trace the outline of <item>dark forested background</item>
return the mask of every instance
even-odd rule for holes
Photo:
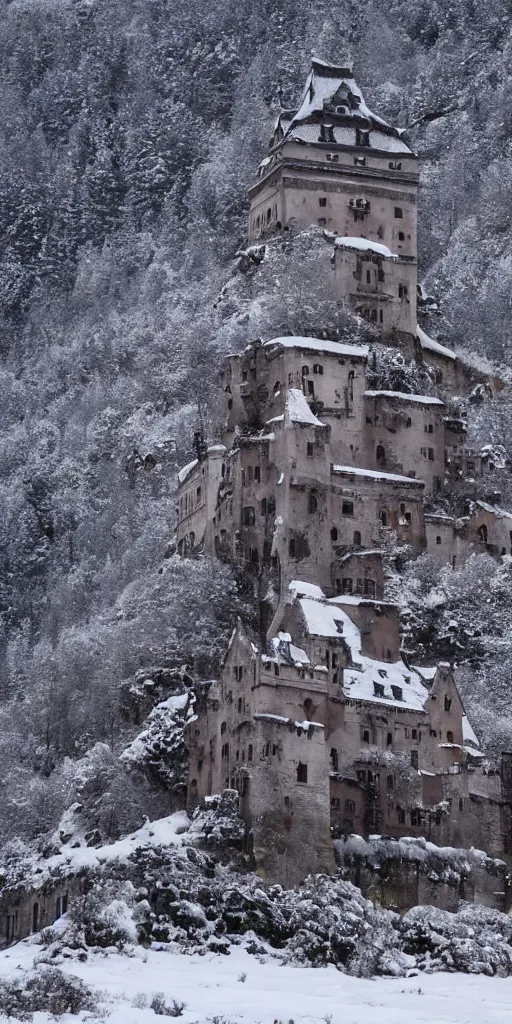
[[[120,710],[122,689],[138,670],[191,662],[204,674],[214,672],[232,617],[245,598],[229,569],[200,560],[184,567],[163,555],[174,526],[175,469],[190,457],[193,428],[216,419],[215,373],[228,349],[277,328],[313,329],[327,289],[314,257],[271,261],[257,280],[236,281],[234,258],[244,242],[247,187],[266,146],[278,99],[296,101],[312,54],[333,60],[352,56],[357,77],[373,109],[410,131],[409,139],[421,156],[420,273],[442,309],[432,329],[446,340],[502,367],[507,364],[512,297],[512,3],[508,0],[309,0],[43,0],[4,2],[0,18],[0,386],[1,390],[0,771],[4,785],[0,820],[3,837],[28,839],[55,826],[83,778],[98,775],[97,793],[118,794],[115,831],[139,821],[148,794],[119,775],[118,755],[130,731]],[[485,561],[479,572],[439,580],[428,567],[409,571],[410,625],[430,594],[431,609],[461,607],[461,637],[478,634],[480,643],[458,644],[477,716],[490,748],[512,737],[508,706],[510,568]],[[506,401],[476,422],[477,436],[511,445]],[[489,585],[484,612],[481,579]],[[485,698],[492,680],[493,706]]]

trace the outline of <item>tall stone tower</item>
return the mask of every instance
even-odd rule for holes
[[[269,150],[258,170],[258,180],[250,190],[249,242],[257,242],[273,232],[301,230],[317,225],[336,235],[335,274],[337,292],[358,314],[380,326],[384,335],[397,331],[416,334],[418,159],[403,140],[402,133],[369,110],[349,66],[334,66],[314,58],[299,108],[282,112],[277,119]]]

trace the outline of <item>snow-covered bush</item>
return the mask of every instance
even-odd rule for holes
[[[84,1011],[94,1012],[97,1008],[97,996],[78,978],[63,972],[54,967],[43,967],[32,972],[23,972],[13,980],[0,978],[0,1014],[7,1019],[12,1018],[23,1021],[32,1021],[34,1013],[45,1012],[56,1018],[68,1013],[77,1015]]]

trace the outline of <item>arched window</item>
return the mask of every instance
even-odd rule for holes
[[[383,445],[379,444],[376,450],[376,459],[378,464],[384,464],[386,460],[386,455],[385,450]]]
[[[318,508],[318,502],[315,493],[311,492],[308,499],[308,509],[309,513],[315,513]]]
[[[442,543],[442,539],[441,536],[437,535],[436,538],[436,544],[439,545]]]
[[[453,732],[449,730],[447,732],[447,742],[449,743],[453,743]]]
[[[360,531],[354,531],[353,540],[354,545],[359,546],[361,546],[361,535]]]
[[[303,366],[302,367],[302,376],[308,376],[309,374],[309,366],[305,365]]]
[[[276,382],[273,389],[274,394],[280,393],[281,387],[280,381],[276,381]]]
[[[354,395],[354,380],[355,374],[353,370],[351,370],[348,375],[348,396],[350,401],[353,401]]]
[[[488,533],[487,526],[483,523],[478,529],[479,538],[483,543],[487,544],[488,540]]]
[[[32,932],[37,932],[39,929],[39,905],[36,901],[33,906],[32,919]]]

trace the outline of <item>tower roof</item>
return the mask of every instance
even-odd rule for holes
[[[392,126],[369,109],[362,93],[353,76],[350,64],[334,65],[313,57],[311,70],[308,76],[300,104],[296,112],[288,110],[280,112],[279,125],[285,137],[299,138],[305,142],[328,141],[319,137],[317,124],[328,122],[330,130],[330,141],[345,145],[357,145],[357,130],[372,133],[365,145],[392,153],[411,153],[401,136],[402,131]]]

